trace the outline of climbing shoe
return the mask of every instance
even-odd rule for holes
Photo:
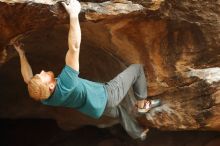
[[[161,103],[160,99],[153,99],[155,100],[151,100],[147,101],[146,99],[146,102],[145,102],[143,107],[142,108],[138,107],[138,112],[141,113],[146,113],[151,109],[160,105]]]

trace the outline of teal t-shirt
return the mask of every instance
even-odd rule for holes
[[[105,88],[104,84],[98,83],[83,79],[79,77],[78,78],[79,72],[74,70],[70,67],[66,65],[63,69],[61,73],[57,78],[57,83],[55,89],[53,93],[48,99],[40,101],[46,105],[57,106],[61,106],[65,107],[74,108],[85,114],[90,116],[94,118],[99,118],[102,114],[104,111],[107,101],[107,92]]]

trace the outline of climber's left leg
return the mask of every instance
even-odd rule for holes
[[[108,107],[106,107],[104,114],[106,116],[112,117],[114,118],[118,118],[122,126],[125,130],[132,138],[137,139],[144,140],[146,137],[148,130],[149,129],[144,128],[141,126],[139,124],[136,120],[131,114],[129,115],[127,110],[121,105],[119,105],[117,106],[112,108]]]

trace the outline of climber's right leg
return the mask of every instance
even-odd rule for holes
[[[110,81],[106,83],[106,86],[108,93],[111,96],[107,103],[109,107],[113,107],[119,105],[119,104],[123,99],[126,95],[128,91],[132,86],[133,88],[134,94],[137,100],[143,100],[147,98],[147,88],[145,75],[143,70],[143,66],[139,64],[132,64],[126,69]]]

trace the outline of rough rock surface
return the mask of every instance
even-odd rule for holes
[[[145,70],[148,80],[148,89],[150,98],[159,98],[163,101],[161,106],[152,110],[147,114],[141,117],[137,118],[143,125],[157,128],[163,130],[192,130],[196,129],[205,130],[220,130],[220,108],[219,104],[220,100],[219,82],[220,78],[220,9],[220,1],[196,1],[184,0],[180,1],[176,0],[128,1],[124,0],[102,1],[98,1],[81,1],[83,10],[80,16],[82,31],[81,74],[82,77],[96,81],[107,81],[122,70],[126,66],[132,63],[141,63],[145,65]],[[39,72],[43,68],[54,70],[57,75],[64,64],[64,57],[67,46],[68,16],[58,2],[51,5],[43,2],[37,3],[20,3],[10,4],[5,0],[1,0],[0,5],[1,10],[0,15],[0,77],[1,87],[0,118],[21,118],[25,117],[44,118],[52,118],[57,120],[61,127],[69,129],[73,128],[86,124],[93,124],[101,126],[110,120],[104,117],[97,121],[84,116],[73,110],[61,108],[56,108],[46,107],[29,99],[20,75],[19,64],[15,51],[8,44],[11,39],[16,37],[25,44],[25,50],[35,72]]]

